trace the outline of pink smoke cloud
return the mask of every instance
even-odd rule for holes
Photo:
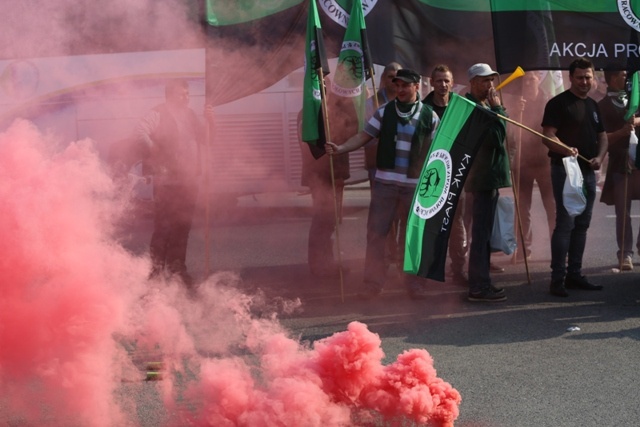
[[[34,127],[26,121],[18,121],[0,137],[0,197],[3,201],[0,213],[0,305],[0,394],[14,412],[35,424],[53,411],[63,419],[74,417],[87,425],[108,426],[119,420],[121,415],[111,396],[115,383],[111,377],[117,374],[112,361],[118,357],[118,350],[113,344],[111,333],[121,327],[127,299],[118,293],[123,286],[132,285],[132,279],[141,267],[120,248],[106,242],[104,230],[109,230],[104,221],[115,213],[113,205],[108,202],[112,184],[101,168],[89,141],[81,141],[56,154]]]
[[[43,135],[28,121],[17,121],[0,136],[0,297],[0,425],[17,420],[25,425],[140,426],[134,397],[121,393],[123,380],[142,385],[145,362],[163,362],[163,380],[156,383],[168,418],[166,426],[339,426],[366,425],[377,419],[403,419],[438,426],[450,426],[458,415],[459,393],[438,377],[426,350],[409,350],[388,366],[382,365],[381,339],[357,321],[344,330],[309,347],[295,339],[277,322],[277,309],[296,310],[300,301],[280,301],[275,309],[261,296],[244,295],[237,290],[240,280],[236,274],[221,271],[203,282],[197,299],[191,299],[177,283],[149,283],[146,278],[150,264],[146,256],[134,256],[117,243],[114,224],[127,206],[99,158],[93,142],[86,139],[61,148],[52,136]]]
[[[240,359],[209,360],[201,367],[201,381],[190,388],[189,397],[203,403],[198,413],[188,415],[196,426],[289,426],[293,425],[322,426],[361,425],[381,414],[384,419],[409,419],[421,424],[430,424],[436,426],[452,426],[459,414],[460,394],[449,384],[437,377],[432,358],[425,350],[411,350],[401,354],[393,364],[384,367],[381,362],[384,357],[379,336],[369,331],[364,323],[352,322],[347,330],[315,343],[314,349],[306,349],[283,333],[261,335],[260,345],[253,345],[252,354],[259,355],[260,382],[250,373],[255,367]]]

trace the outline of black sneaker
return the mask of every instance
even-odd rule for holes
[[[502,294],[496,293],[493,289],[489,288],[483,291],[475,292],[469,292],[468,296],[468,300],[474,302],[497,302],[504,301],[507,299],[504,293],[504,289]]]
[[[602,290],[603,286],[590,283],[585,276],[581,275],[569,275],[565,277],[564,285],[568,289],[595,290]]]
[[[552,280],[550,284],[550,289],[549,291],[551,295],[562,297],[568,297],[569,295],[565,287],[564,281],[562,280]]]

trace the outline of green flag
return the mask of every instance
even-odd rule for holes
[[[448,241],[458,200],[478,149],[481,138],[490,125],[498,119],[491,111],[455,94],[451,94],[451,98],[433,141],[418,183],[407,223],[404,265],[405,272],[444,282],[445,269]]]
[[[322,69],[324,75],[329,74],[329,69],[327,63],[322,36],[322,31],[315,0],[310,0],[310,5],[308,15],[306,38],[305,61],[305,70],[303,88],[302,141],[316,145],[320,138],[321,115],[322,103],[320,85],[320,80],[318,70]]]
[[[640,90],[638,72],[637,70],[633,75],[632,80],[630,97],[627,111],[624,118],[627,122],[637,111],[640,103]]]
[[[353,0],[351,11],[343,42],[341,48],[335,75],[331,90],[335,94],[342,97],[350,98],[353,100],[359,124],[359,130],[363,129],[365,116],[365,107],[367,96],[365,83],[366,79],[366,74],[365,63],[369,61],[365,56],[365,47],[369,47],[362,35],[366,35],[366,29],[362,7],[361,0]]]

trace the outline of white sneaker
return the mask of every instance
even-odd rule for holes
[[[621,270],[626,271],[630,271],[634,269],[634,268],[631,256],[625,256],[621,264]]]

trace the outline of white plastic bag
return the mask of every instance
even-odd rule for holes
[[[635,132],[635,131],[630,133],[629,146],[629,160],[630,158],[629,164],[633,167],[635,167],[638,142],[638,138]]]
[[[563,204],[568,214],[572,217],[577,216],[584,212],[586,205],[586,196],[583,184],[583,177],[578,162],[577,157],[571,156],[562,158],[566,172],[566,178],[563,190]]]
[[[492,251],[497,252],[503,252],[508,255],[513,254],[517,246],[517,242],[515,234],[514,222],[515,216],[515,209],[513,197],[499,197],[497,204],[493,226],[490,243]]]

